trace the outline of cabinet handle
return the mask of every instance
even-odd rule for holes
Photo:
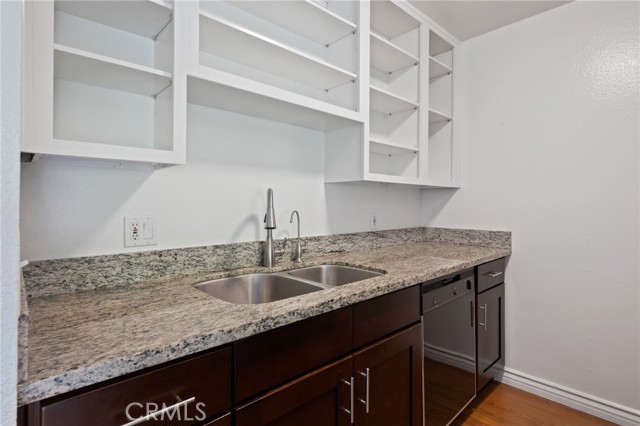
[[[482,275],[487,276],[493,278],[495,278],[500,276],[504,273],[500,271],[496,272],[488,272]]]
[[[177,403],[170,406],[146,415],[147,416],[140,417],[134,420],[121,426],[133,426],[147,421],[152,419],[157,420],[157,416],[162,416],[163,414],[195,401],[195,396],[188,399],[181,401],[177,402]]]
[[[350,416],[350,423],[354,425],[354,416],[355,412],[354,407],[354,379],[352,376],[349,381],[342,379],[340,379],[343,383],[350,387],[350,409],[347,409],[343,407],[340,407],[341,409],[342,410]]]
[[[365,404],[365,413],[369,413],[370,390],[370,369],[366,367],[365,372],[367,373],[359,372],[358,372],[361,376],[365,377],[366,382],[365,393],[365,400],[364,400],[360,398],[358,399],[361,403]]]
[[[484,310],[484,323],[482,323],[478,322],[478,325],[483,326],[485,331],[487,330],[487,305],[486,302],[483,306],[479,306],[478,308]]]

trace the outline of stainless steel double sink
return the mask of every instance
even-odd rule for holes
[[[319,265],[275,273],[256,273],[207,281],[196,284],[195,288],[223,301],[239,304],[258,304],[276,301],[354,282],[381,275],[381,273],[354,267],[338,265]]]

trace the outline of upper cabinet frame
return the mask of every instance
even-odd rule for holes
[[[325,131],[325,182],[374,182],[408,184],[426,187],[458,187],[460,179],[459,156],[459,43],[405,0],[348,1],[279,0],[199,0],[166,2],[162,0],[51,0],[26,3],[24,152],[158,164],[183,164],[186,160],[186,104],[191,103]]]

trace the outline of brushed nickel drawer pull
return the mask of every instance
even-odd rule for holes
[[[147,415],[133,420],[121,426],[133,426],[147,421],[151,419],[156,420],[158,416],[160,416],[170,411],[195,401],[195,396],[188,399],[181,401],[177,402],[177,403],[154,412]]]
[[[359,401],[364,404],[365,404],[365,413],[369,414],[370,398],[370,369],[366,367],[366,373],[361,372],[357,372],[362,376],[365,377],[366,381],[365,396],[365,400],[359,398]]]
[[[350,423],[354,425],[354,417],[355,413],[354,406],[354,378],[352,377],[351,376],[350,381],[348,381],[344,379],[340,379],[343,383],[350,387],[350,410],[347,409],[343,407],[340,407],[342,411],[343,411],[349,415],[350,415]]]
[[[482,275],[487,276],[493,278],[495,278],[500,276],[504,273],[501,271],[497,271],[499,272],[488,272]]]
[[[483,326],[485,331],[487,330],[487,305],[486,303],[482,306],[478,306],[478,308],[484,310],[484,323],[480,323],[478,320],[478,325]]]

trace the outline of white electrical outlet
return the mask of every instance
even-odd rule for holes
[[[136,216],[128,216],[124,217],[124,243],[125,247],[144,246],[157,244],[157,235],[156,218],[148,215],[140,215]]]
[[[370,217],[370,227],[372,230],[376,230],[378,228],[378,224],[377,213],[375,212],[371,212]]]

